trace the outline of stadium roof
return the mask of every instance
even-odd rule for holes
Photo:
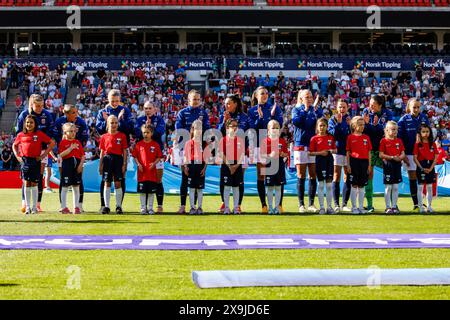
[[[220,29],[270,29],[274,28],[289,29],[367,29],[367,21],[371,14],[366,12],[367,7],[341,7],[334,9],[327,7],[233,7],[122,7],[80,7],[81,29],[104,29],[131,28],[147,29],[151,28]],[[417,7],[413,8],[390,8],[382,7],[381,12],[381,29],[450,29],[450,8]],[[67,21],[71,14],[67,13],[64,7],[26,7],[19,8],[3,8],[0,12],[0,29],[56,29],[67,28]]]

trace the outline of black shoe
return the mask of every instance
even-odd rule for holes
[[[121,207],[116,207],[116,214],[123,214],[123,212]]]
[[[102,207],[101,210],[101,214],[109,214],[110,213],[110,209],[107,207]]]
[[[98,214],[99,213],[100,214],[104,214],[105,207],[103,205],[99,210]]]

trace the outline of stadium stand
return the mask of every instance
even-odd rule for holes
[[[396,6],[413,7],[420,7],[431,6],[432,4],[431,0],[267,0],[267,4],[271,6],[368,6],[373,5],[398,7]],[[448,4],[447,0],[443,0],[447,6]]]
[[[108,57],[119,57],[124,56],[170,58],[175,57],[198,58],[206,58],[213,57],[217,55],[224,55],[230,58],[238,58],[244,54],[242,44],[229,45],[225,44],[217,45],[219,44],[188,44],[186,49],[179,50],[175,44],[114,44],[83,44],[81,49],[75,50],[68,44],[35,44],[29,52],[29,57],[50,57],[55,56],[70,57],[95,57],[99,56]],[[431,44],[409,45],[378,43],[372,45],[368,44],[345,44],[341,44],[340,50],[332,49],[330,44],[276,44],[273,58],[292,58],[300,56],[317,57],[356,57],[362,55],[366,57],[389,56],[395,57],[428,56],[432,57],[445,56],[450,53],[450,45],[446,44],[442,50],[438,50]],[[4,44],[0,44],[0,56],[14,56],[13,48]]]
[[[254,6],[254,0],[86,0],[54,0],[54,6],[71,6],[69,5],[88,6]],[[449,0],[267,0],[267,5],[272,6],[315,6],[319,7],[324,6],[368,6],[373,5],[393,7],[431,7],[429,6],[442,7],[449,6]],[[40,6],[44,5],[44,0],[0,0],[0,6],[10,6],[25,7]]]

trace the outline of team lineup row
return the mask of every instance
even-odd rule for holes
[[[407,167],[414,210],[424,211],[422,192],[417,192],[417,180],[420,188],[427,184],[428,196],[428,211],[432,212],[431,184],[435,178],[434,172],[437,156],[437,150],[427,118],[420,113],[420,101],[412,98],[407,105],[407,113],[397,123],[392,121],[392,114],[384,106],[384,96],[376,95],[371,98],[369,107],[364,110],[362,116],[352,117],[348,114],[348,103],[343,100],[338,101],[336,114],[329,119],[324,118],[318,102],[307,89],[298,93],[297,105],[292,111],[292,122],[294,126],[294,161],[297,169],[299,212],[307,211],[304,200],[307,171],[309,178],[309,212],[334,213],[341,210],[361,213],[373,211],[373,166],[383,167],[387,213],[397,213],[398,185],[401,180],[401,163]],[[286,142],[279,134],[284,122],[281,107],[268,103],[268,91],[263,87],[257,87],[252,96],[252,108],[244,114],[239,96],[229,96],[225,101],[225,108],[218,128],[224,136],[219,142],[217,157],[222,162],[220,190],[223,201],[221,212],[230,213],[229,199],[233,193],[233,213],[240,213],[244,191],[243,178],[248,156],[257,164],[257,185],[262,211],[277,214],[282,208],[285,164],[284,160],[288,155]],[[133,123],[128,109],[120,105],[120,92],[112,89],[108,95],[109,104],[97,114],[96,128],[101,137],[99,171],[103,178],[100,193],[102,213],[110,213],[111,184],[115,183],[116,213],[122,213],[122,202],[125,189],[124,175],[126,167],[130,134],[136,135],[138,142],[130,148],[138,169],[138,191],[140,195],[142,213],[153,213],[153,202],[155,194],[158,202],[158,212],[162,212],[164,189],[161,181],[163,173],[162,152],[163,144],[161,138],[165,131],[165,123],[150,101],[145,104],[145,116],[139,118]],[[37,212],[38,184],[41,179],[45,160],[56,143],[60,160],[61,183],[60,188],[62,213],[69,213],[66,203],[68,187],[73,189],[75,214],[82,211],[83,187],[81,176],[84,159],[83,145],[87,142],[88,130],[73,105],[64,106],[65,115],[52,122],[51,115],[44,109],[42,96],[31,95],[28,108],[19,117],[13,151],[22,165],[24,211],[28,213]],[[180,192],[181,204],[178,213],[185,213],[187,195],[189,190],[191,213],[202,213],[204,178],[206,167],[203,154],[203,133],[210,128],[208,116],[202,107],[201,94],[193,89],[188,95],[188,106],[178,113],[175,128],[189,131],[189,141],[183,141],[182,152],[179,163],[182,173]],[[256,145],[236,134],[238,130],[256,129]],[[343,168],[344,176],[342,208],[339,203],[340,187],[339,182]],[[318,192],[320,210],[316,209],[313,201]],[[327,209],[323,206],[326,188]],[[363,207],[364,196],[367,200],[367,208]],[[346,206],[351,198],[352,208]]]

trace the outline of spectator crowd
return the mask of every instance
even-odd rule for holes
[[[297,92],[302,89],[309,89],[312,93],[320,95],[320,101],[325,117],[329,118],[335,113],[338,99],[344,99],[348,101],[350,111],[352,116],[360,115],[363,109],[368,107],[371,95],[384,94],[386,98],[386,108],[391,110],[396,121],[405,113],[406,104],[409,98],[415,97],[421,100],[421,112],[427,115],[432,126],[433,134],[446,152],[444,158],[450,159],[448,154],[450,142],[450,88],[446,88],[443,71],[433,69],[426,72],[420,69],[415,72],[399,72],[395,78],[377,78],[365,69],[361,70],[356,67],[349,72],[330,73],[328,78],[322,78],[310,71],[306,77],[297,78],[287,77],[280,71],[277,77],[251,73],[249,77],[237,71],[228,79],[219,79],[217,87],[207,88],[203,98],[203,104],[213,128],[217,127],[224,108],[224,99],[231,94],[237,94],[242,98],[244,113],[250,108],[252,92],[259,86],[264,86],[269,90],[271,103],[276,103],[283,112],[283,126],[282,131],[288,142],[292,142],[294,127],[291,120],[291,112],[296,103]],[[80,116],[89,126],[89,139],[85,147],[87,161],[99,158],[99,136],[95,128],[95,120],[98,112],[108,103],[107,96],[110,89],[118,89],[121,93],[121,103],[129,109],[134,120],[144,114],[143,106],[146,101],[151,101],[158,109],[166,124],[166,133],[164,139],[166,153],[170,154],[178,111],[187,106],[188,83],[186,77],[186,71],[183,67],[169,66],[161,69],[151,65],[144,67],[129,67],[121,71],[112,71],[101,68],[95,72],[85,71],[82,66],[78,66],[70,80],[67,71],[60,65],[54,70],[48,70],[47,66],[29,65],[21,67],[13,63],[9,66],[4,65],[0,70],[0,112],[5,105],[9,88],[19,89],[15,102],[18,115],[27,105],[29,96],[34,93],[40,93],[45,99],[45,108],[49,110],[55,119],[63,115],[62,111],[69,86],[78,90],[76,105]],[[4,169],[16,168],[17,164],[11,155],[12,136],[3,132],[0,142],[1,158]]]

